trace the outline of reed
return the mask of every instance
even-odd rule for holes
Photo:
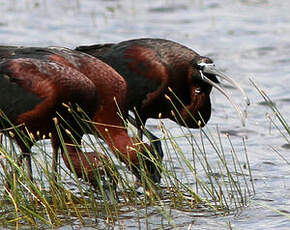
[[[271,109],[272,113],[272,114],[268,113],[267,112],[266,117],[275,128],[280,134],[281,139],[282,143],[284,141],[286,145],[290,146],[290,127],[287,121],[276,105],[263,89],[262,89],[252,80],[250,80],[253,85],[257,91],[261,96],[263,99],[266,105]],[[262,207],[270,210],[280,215],[284,216],[288,219],[290,219],[290,217],[289,213],[279,210],[261,202],[253,201],[253,203]],[[284,155],[279,151],[277,147],[273,146],[269,146],[270,149],[276,154],[290,167],[290,163]]]
[[[157,212],[162,216],[163,226],[177,227],[171,212],[177,210],[196,213],[200,215],[225,215],[239,211],[247,204],[254,193],[250,164],[247,155],[245,139],[241,139],[242,151],[237,151],[233,144],[229,135],[221,135],[218,127],[213,130],[206,128],[193,131],[185,127],[175,126],[179,135],[166,127],[163,120],[158,120],[159,131],[162,135],[161,139],[165,156],[162,164],[154,158],[150,152],[147,154],[152,162],[162,171],[162,180],[160,185],[153,184],[146,174],[146,169],[141,162],[140,169],[142,180],[138,188],[135,183],[134,178],[128,170],[108,149],[107,145],[99,138],[99,134],[83,111],[79,108],[71,112],[84,132],[94,134],[86,136],[80,149],[100,152],[108,157],[105,174],[101,176],[96,169],[95,176],[97,183],[93,186],[77,178],[75,172],[71,173],[60,161],[57,177],[58,180],[56,184],[53,179],[51,164],[51,150],[47,145],[48,141],[38,141],[34,145],[32,157],[33,163],[34,181],[30,180],[25,169],[17,164],[19,152],[12,142],[12,138],[4,138],[0,149],[1,153],[1,158],[0,180],[2,189],[0,191],[0,204],[2,208],[0,220],[1,225],[10,228],[18,228],[26,226],[32,226],[36,228],[53,228],[65,225],[97,226],[101,223],[108,228],[115,226],[122,226],[121,216],[134,211],[139,228],[149,226],[150,213]],[[71,126],[69,131],[63,130],[62,124],[70,125],[60,118],[60,122],[55,123],[63,148],[66,153],[65,144],[62,137],[63,132],[69,132],[73,141],[77,134]],[[124,124],[131,134],[137,138],[136,131],[125,119]],[[24,133],[21,133],[24,141],[34,141]],[[181,116],[176,109],[175,116]],[[140,162],[144,156],[140,153]],[[87,174],[84,170],[84,179]],[[144,144],[140,139],[140,145]]]

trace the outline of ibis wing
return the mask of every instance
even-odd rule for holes
[[[30,117],[41,117],[55,114],[56,110],[59,109],[62,103],[76,103],[80,105],[87,106],[87,105],[94,110],[97,103],[96,100],[96,91],[95,86],[88,78],[78,71],[72,68],[59,64],[51,62],[27,58],[26,59],[21,58],[17,59],[6,60],[0,64],[0,83],[1,81],[0,94],[5,96],[0,98],[0,106],[3,111],[9,118],[14,120],[20,117],[27,119]]]

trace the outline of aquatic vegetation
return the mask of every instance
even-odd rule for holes
[[[252,80],[250,80],[253,85],[258,92],[262,97],[266,105],[271,109],[272,113],[273,114],[267,113],[266,112],[266,117],[270,122],[278,131],[280,133],[281,139],[287,142],[283,145],[289,148],[290,146],[290,128],[288,123],[284,116],[281,113],[276,105],[263,89],[262,89]],[[286,211],[271,207],[271,206],[265,203],[254,201],[253,202],[254,204],[270,210],[289,219],[290,219],[290,214]],[[269,148],[276,154],[290,167],[290,163],[287,159],[278,149],[278,148],[271,145],[269,145]]]
[[[163,120],[159,120],[158,130],[162,135],[161,139],[165,156],[162,164],[154,158],[150,159],[162,173],[162,182],[158,185],[153,183],[146,175],[146,167],[142,163],[140,169],[142,181],[135,183],[133,175],[122,165],[121,161],[108,152],[108,148],[98,136],[97,130],[93,129],[84,112],[79,109],[78,111],[71,111],[80,126],[87,131],[89,127],[94,135],[89,135],[84,138],[82,148],[88,152],[92,150],[103,153],[108,158],[104,172],[95,171],[98,183],[92,185],[80,180],[60,162],[57,177],[58,181],[54,183],[51,164],[51,152],[46,141],[40,141],[35,144],[33,150],[33,164],[34,180],[31,181],[25,169],[17,164],[19,153],[11,138],[4,138],[1,148],[1,168],[0,180],[3,188],[0,193],[1,214],[0,223],[4,226],[16,228],[27,226],[42,227],[56,227],[70,224],[74,225],[97,226],[108,226],[122,225],[122,219],[126,214],[134,212],[138,220],[140,220],[139,227],[144,225],[154,213],[158,213],[164,226],[176,226],[172,212],[178,210],[202,216],[215,215],[225,215],[238,212],[247,205],[254,192],[251,175],[251,170],[247,154],[245,139],[240,139],[245,150],[237,152],[232,143],[229,135],[221,135],[218,128],[211,130],[206,128],[193,132],[189,129],[179,126],[182,136],[175,136],[174,131],[165,127]],[[128,127],[130,133],[137,138],[136,130],[124,119],[124,125]],[[55,123],[61,140],[61,126]],[[66,131],[72,134],[72,141],[77,134],[72,130]],[[87,174],[84,170],[84,180]],[[62,147],[66,148],[62,140]],[[28,136],[22,139],[32,138]],[[180,115],[176,112],[176,117]]]

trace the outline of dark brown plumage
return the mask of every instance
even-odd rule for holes
[[[128,94],[126,98],[126,105],[129,110],[136,111],[141,120],[139,124],[144,124],[148,118],[158,118],[162,113],[162,118],[168,118],[190,128],[198,128],[204,126],[210,118],[211,114],[211,110],[210,93],[213,86],[225,93],[226,92],[217,85],[218,81],[216,75],[225,78],[227,77],[215,69],[213,62],[210,58],[201,56],[192,50],[182,45],[172,41],[161,39],[144,38],[120,42],[115,44],[111,43],[102,45],[82,46],[76,48],[76,50],[95,56],[113,67],[120,75],[124,77],[128,85]],[[182,103],[177,100],[176,97],[180,99]],[[174,104],[175,108],[171,105]],[[239,110],[240,116],[242,116]]]
[[[63,48],[11,47],[0,47],[0,91],[2,96],[0,100],[0,107],[3,112],[0,125],[2,132],[9,130],[12,125],[3,118],[4,114],[14,124],[19,126],[19,130],[27,134],[27,130],[35,138],[25,144],[19,135],[14,136],[23,153],[29,153],[34,141],[45,135],[51,135],[54,154],[54,168],[56,167],[57,151],[60,146],[60,143],[53,119],[57,117],[62,129],[62,134],[72,163],[78,176],[83,177],[83,169],[88,173],[86,179],[94,184],[93,170],[100,166],[100,154],[95,152],[87,154],[88,158],[91,162],[87,162],[87,157],[75,146],[69,133],[64,131],[73,129],[76,133],[81,134],[88,131],[82,129],[64,104],[71,105],[74,109],[78,105],[95,123],[95,127],[116,155],[128,165],[134,165],[130,168],[139,179],[140,177],[138,169],[139,161],[137,155],[139,151],[134,150],[134,141],[129,136],[118,113],[117,103],[121,112],[126,113],[125,101],[127,93],[127,82],[113,69],[101,61],[89,55]],[[160,174],[150,162],[146,161],[150,175],[155,183],[160,181]],[[70,163],[62,148],[62,156],[67,167],[71,169]],[[81,136],[73,133],[75,140],[80,143]],[[146,145],[138,149],[145,153],[144,148],[151,150],[150,146]]]

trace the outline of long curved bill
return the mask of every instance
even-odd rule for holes
[[[243,88],[235,81],[217,69],[216,70],[215,64],[205,64],[203,68],[203,72],[205,73],[217,75],[221,78],[231,83],[240,91],[243,96],[247,106],[251,105],[250,104],[250,101]]]
[[[239,90],[240,90],[243,96],[247,106],[250,105],[250,101],[245,92],[237,82],[232,79],[228,77],[220,71],[216,69],[214,64],[212,63],[200,63],[199,65],[201,68],[200,72],[201,74],[201,79],[209,84],[215,88],[223,94],[230,102],[239,115],[242,125],[245,126],[245,122],[246,112],[242,112],[242,111],[239,106],[235,103],[227,91],[216,83],[211,80],[204,75],[204,73],[213,74],[218,76],[227,81],[231,83]]]

